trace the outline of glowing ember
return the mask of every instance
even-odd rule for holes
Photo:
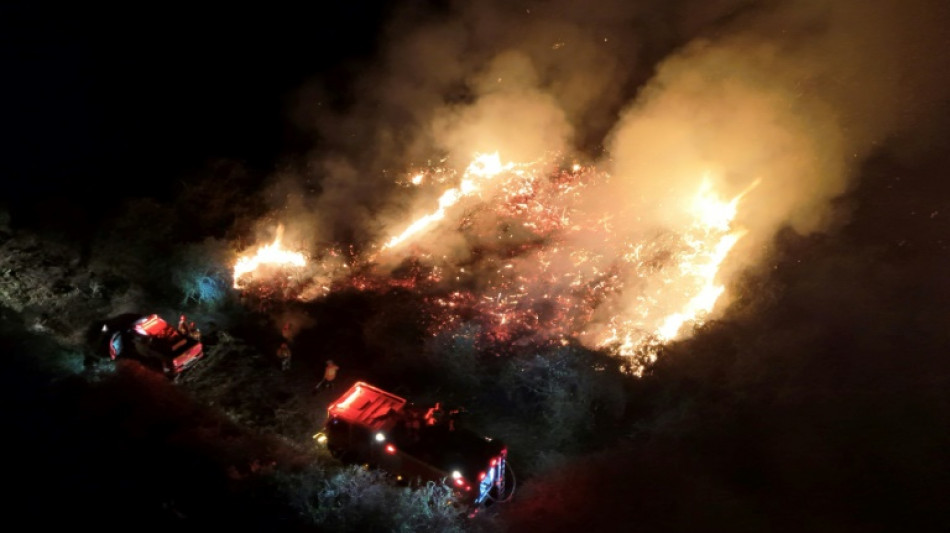
[[[733,226],[741,199],[755,184],[728,201],[715,194],[712,175],[697,181],[698,190],[687,206],[687,223],[675,228],[650,227],[634,228],[616,213],[602,212],[585,197],[593,186],[610,181],[611,177],[594,167],[577,164],[559,165],[552,160],[527,163],[502,163],[497,153],[477,156],[459,178],[439,167],[412,173],[404,182],[434,184],[457,180],[457,185],[440,196],[437,209],[415,220],[378,249],[389,254],[388,265],[399,264],[393,272],[351,254],[353,268],[321,268],[326,274],[301,293],[313,298],[343,287],[367,291],[384,291],[395,288],[414,291],[428,304],[431,335],[466,336],[485,349],[502,351],[525,346],[562,345],[576,339],[590,347],[628,357],[627,370],[640,376],[655,359],[659,345],[677,338],[707,318],[726,289],[719,277],[721,265],[745,232]],[[441,240],[420,238],[448,221],[468,248],[461,260],[446,252]],[[398,246],[412,238],[414,247]]]
[[[739,201],[745,192],[725,202],[714,193],[710,176],[704,176],[688,210],[694,222],[681,235],[666,233],[650,242],[635,242],[617,234],[608,217],[591,217],[579,212],[575,204],[590,181],[607,179],[603,175],[576,165],[553,176],[540,165],[509,165],[525,171],[505,174],[494,195],[482,201],[509,231],[507,235],[485,235],[477,242],[492,243],[499,258],[486,257],[471,269],[478,274],[445,263],[442,268],[456,273],[447,277],[464,287],[477,278],[482,295],[459,289],[431,299],[436,327],[432,333],[457,331],[466,324],[479,323],[479,334],[486,342],[523,344],[562,343],[571,338],[579,338],[596,348],[608,348],[631,358],[630,371],[639,374],[655,359],[655,346],[678,337],[686,324],[699,324],[712,310],[725,288],[717,279],[720,266],[744,232],[732,228]],[[573,232],[604,234],[604,242],[618,243],[621,250],[603,251],[563,240]],[[522,235],[514,249],[499,248],[497,242],[512,236],[515,226]],[[423,217],[411,228],[418,236],[430,221]],[[629,304],[615,304],[620,294],[635,295]],[[452,203],[464,192],[464,187],[447,192]],[[461,226],[479,227],[474,218]],[[425,280],[419,278],[416,289],[424,289]],[[502,264],[499,256],[514,257]],[[445,217],[442,209],[431,216]]]
[[[233,275],[233,286],[237,289],[241,288],[241,279],[246,276],[255,272],[263,265],[302,267],[306,265],[306,260],[303,254],[281,248],[281,241],[283,234],[283,226],[279,224],[274,241],[270,244],[259,247],[253,255],[240,257],[234,266]]]

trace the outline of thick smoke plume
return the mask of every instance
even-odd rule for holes
[[[717,32],[721,36],[696,39],[659,66],[656,75],[622,116],[610,138],[614,186],[605,198],[618,198],[637,207],[632,210],[668,224],[682,216],[677,202],[694,188],[698,176],[707,171],[717,178],[717,187],[729,197],[759,179],[759,185],[744,199],[736,221],[750,232],[746,245],[761,245],[786,223],[803,234],[826,227],[832,219],[829,201],[849,188],[854,171],[875,147],[928,121],[921,114],[946,95],[936,91],[945,86],[946,58],[939,54],[947,9],[935,2],[896,3],[878,2],[783,2],[743,15]]]
[[[291,234],[317,248],[327,242],[346,241],[374,251],[420,213],[428,212],[476,153],[497,152],[503,161],[578,160],[600,170],[606,178],[592,185],[570,205],[579,221],[609,223],[612,233],[579,232],[565,237],[568,251],[552,258],[551,273],[579,268],[570,249],[582,251],[593,271],[608,271],[627,250],[621,244],[690,231],[694,196],[706,180],[720,199],[742,196],[732,228],[745,232],[720,273],[719,282],[761,260],[775,231],[786,225],[801,233],[823,230],[846,214],[832,209],[832,200],[849,189],[858,166],[883,143],[897,139],[910,148],[933,121],[923,113],[945,99],[947,7],[940,1],[922,0],[901,3],[875,0],[829,3],[814,1],[740,2],[487,2],[450,4],[440,13],[399,10],[382,42],[381,61],[354,78],[350,101],[341,103],[330,88],[316,84],[302,91],[298,122],[314,130],[319,141],[304,171],[291,171],[276,181],[275,190],[297,192],[276,195]],[[467,262],[478,239],[466,238],[450,223],[423,240],[427,256]],[[627,275],[642,278],[601,308],[594,321],[644,304],[643,292],[660,290],[663,279],[644,279],[640,272]],[[426,167],[433,182],[419,188],[406,186],[406,176]],[[514,268],[532,269],[527,257]]]

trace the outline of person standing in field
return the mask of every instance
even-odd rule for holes
[[[291,351],[287,342],[283,342],[278,349],[277,356],[281,363],[281,369],[284,371],[289,370],[291,365]]]
[[[323,378],[316,386],[314,390],[320,390],[324,388],[329,389],[333,389],[339,366],[335,364],[332,359],[327,361]]]

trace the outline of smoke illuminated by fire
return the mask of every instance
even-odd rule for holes
[[[280,267],[302,267],[308,264],[303,254],[283,249],[281,243],[284,229],[280,224],[277,229],[275,238],[272,243],[261,246],[251,255],[244,255],[238,258],[233,270],[233,288],[242,289],[241,278],[252,275],[261,267],[265,265]]]

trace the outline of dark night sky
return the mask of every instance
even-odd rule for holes
[[[36,221],[26,206],[63,197],[88,199],[80,211],[93,212],[109,205],[109,200],[143,194],[169,199],[176,179],[216,158],[229,158],[266,173],[282,154],[303,142],[290,127],[286,116],[294,90],[311,77],[344,77],[343,65],[353,65],[374,51],[383,2],[321,3],[285,12],[275,8],[179,9],[162,6],[152,10],[109,11],[85,6],[53,7],[35,3],[7,3],[0,7],[0,64],[4,81],[0,94],[4,156],[0,165],[5,200],[24,223]]]

